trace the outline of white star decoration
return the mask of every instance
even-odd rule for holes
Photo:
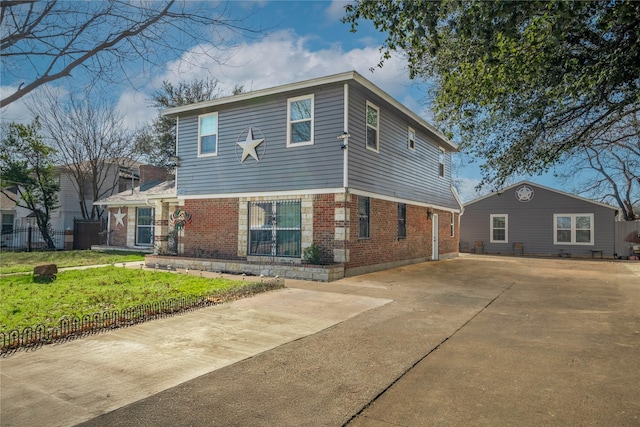
[[[516,196],[519,201],[523,202],[530,201],[533,197],[534,193],[532,189],[525,185],[523,186],[522,186],[516,190]]]
[[[124,226],[123,220],[124,218],[127,214],[125,214],[121,212],[121,208],[119,208],[118,211],[118,213],[113,214],[116,220],[116,225],[119,225]]]
[[[264,140],[264,138],[258,139],[253,139],[253,133],[250,127],[245,142],[238,141],[237,144],[242,147],[243,151],[241,159],[241,164],[249,155],[257,161],[259,161],[258,155],[256,151],[256,147],[261,144]]]

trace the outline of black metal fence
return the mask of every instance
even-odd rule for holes
[[[48,250],[60,250],[64,249],[65,241],[65,230],[51,230],[49,233],[54,243],[55,248],[49,248],[38,227],[30,226],[17,228],[10,231],[2,231],[0,238],[1,251],[25,251]]]
[[[174,298],[157,302],[130,307],[122,310],[115,310],[78,316],[64,317],[60,320],[58,326],[48,327],[42,324],[20,330],[16,329],[5,332],[0,332],[0,355],[4,357],[20,349],[35,348],[44,345],[81,337],[137,324],[156,319],[169,317],[181,313],[219,304],[263,292],[284,287],[284,281],[280,279],[273,279],[245,285],[226,292],[222,295],[200,296],[192,297]]]

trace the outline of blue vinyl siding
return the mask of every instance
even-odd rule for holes
[[[515,192],[521,186],[520,182],[502,192],[465,205],[464,213],[461,217],[461,226],[460,237],[461,251],[474,251],[475,241],[483,241],[485,253],[513,254],[513,242],[523,242],[525,254],[558,255],[561,251],[576,256],[591,257],[591,250],[603,250],[604,256],[612,256],[614,251],[614,209],[526,183],[534,192],[534,198],[527,202],[519,202],[515,196]],[[594,214],[593,233],[593,245],[554,244],[554,214]],[[508,214],[508,243],[490,243],[490,218],[491,214]]]
[[[227,103],[214,107],[195,109],[180,115],[178,134],[178,153],[180,164],[177,176],[177,191],[180,196],[203,196],[221,194],[268,192],[343,188],[344,153],[337,138],[344,130],[344,81]],[[350,136],[348,143],[348,186],[352,189],[453,209],[460,209],[451,191],[451,152],[446,153],[445,177],[440,177],[438,167],[439,139],[419,123],[409,118],[366,87],[355,81],[349,81],[348,129]],[[287,99],[312,94],[314,98],[314,144],[287,148]],[[197,157],[198,129],[198,114],[218,112],[218,151],[216,157]],[[365,148],[366,123],[365,112],[367,100],[379,108],[379,153]],[[243,151],[235,142],[243,140],[249,127],[253,129],[255,138],[266,138],[266,142],[257,148],[258,154],[265,154],[257,164],[249,157],[243,165],[238,157]],[[415,150],[410,150],[407,145],[407,134],[409,126],[416,131]]]
[[[438,161],[439,147],[430,136],[425,133],[422,127],[401,117],[388,105],[381,100],[354,85],[350,85],[349,116],[349,187],[354,189],[456,209],[459,207],[451,191],[451,153],[447,152],[445,159],[445,178],[439,176]],[[365,148],[365,108],[368,100],[380,108],[380,136],[378,153]],[[415,150],[410,150],[407,145],[407,137],[408,127],[412,127],[416,132]]]
[[[343,132],[343,86],[339,84],[332,87],[291,93],[284,95],[252,100],[238,104],[222,106],[215,110],[219,115],[218,136],[219,144],[217,157],[197,158],[197,115],[181,117],[179,121],[179,154],[180,161],[178,189],[181,195],[207,195],[216,194],[278,191],[341,187],[343,183],[343,154],[335,137]],[[286,148],[287,116],[287,98],[315,93],[314,145]],[[236,153],[237,141],[243,131],[250,127],[254,130],[255,139],[262,133],[266,139],[266,146],[258,146],[259,155],[264,150],[264,156],[256,165],[250,157],[241,165]]]

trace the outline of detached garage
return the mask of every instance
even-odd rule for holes
[[[618,211],[615,207],[542,186],[527,181],[523,181],[499,191],[474,200],[464,205],[464,210],[460,220],[460,252],[522,255],[523,254],[568,257],[613,257],[615,252],[615,222]]]

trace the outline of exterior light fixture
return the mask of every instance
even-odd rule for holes
[[[346,141],[350,136],[351,135],[347,132],[345,130],[343,133],[338,136],[337,135],[337,139],[342,140],[342,144],[340,146],[341,149],[343,150],[347,148],[347,144]]]

